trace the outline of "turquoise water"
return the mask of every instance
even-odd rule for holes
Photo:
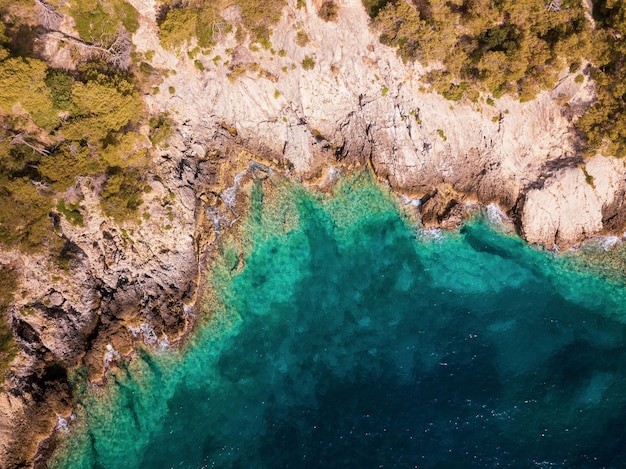
[[[145,352],[110,375],[106,392],[92,389],[79,372],[74,378],[78,423],[58,453],[52,466],[66,468],[216,468],[421,467],[626,467],[626,307],[624,286],[569,268],[565,261],[527,247],[521,240],[500,234],[479,218],[452,233],[419,232],[399,213],[390,196],[364,174],[339,183],[332,197],[311,194],[287,181],[256,183],[251,196],[251,212],[240,233],[242,241],[225,243],[222,257],[211,272],[208,283],[215,295],[206,307],[210,316],[183,351]]]

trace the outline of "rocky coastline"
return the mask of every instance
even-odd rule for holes
[[[176,130],[154,155],[150,191],[145,194],[141,222],[118,224],[103,214],[98,205],[98,180],[82,179],[76,186],[86,218],[81,228],[61,217],[55,221],[71,262],[66,266],[53,265],[45,257],[12,251],[0,253],[1,263],[19,266],[19,289],[10,311],[12,328],[20,349],[8,373],[0,398],[0,468],[42,467],[54,446],[54,433],[62,416],[71,415],[72,399],[67,370],[84,365],[93,381],[100,380],[108,364],[107,353],[131,354],[137,340],[153,346],[177,341],[191,327],[205,268],[220,237],[238,217],[237,173],[261,171],[251,161],[314,186],[324,180],[330,167],[350,171],[366,167],[398,194],[419,201],[419,215],[424,226],[454,227],[466,216],[465,203],[496,204],[513,222],[519,234],[530,243],[563,250],[593,236],[613,234],[622,239],[625,225],[626,168],[622,160],[599,155],[585,159],[578,154],[573,122],[593,98],[594,83],[587,75],[581,84],[565,71],[556,87],[525,104],[505,97],[491,105],[484,102],[453,102],[421,90],[422,65],[403,63],[394,50],[379,43],[360,0],[342,0],[336,22],[325,22],[317,16],[318,0],[308,0],[304,9],[290,1],[271,39],[275,49],[285,51],[281,56],[236,43],[232,34],[220,39],[211,57],[200,57],[202,70],[185,54],[176,55],[160,47],[156,22],[157,6],[153,0],[130,1],[141,14],[140,25],[132,40],[138,52],[155,52],[151,64],[155,69],[175,71],[164,75],[160,93],[143,96],[152,112],[168,112]],[[63,65],[66,51],[50,43],[48,61]],[[305,30],[311,40],[304,47],[295,44],[296,27]],[[314,57],[315,65],[306,71],[299,65],[306,56]],[[246,71],[233,80],[232,72],[239,65]]]

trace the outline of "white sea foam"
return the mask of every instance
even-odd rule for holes
[[[590,239],[581,244],[580,247],[584,252],[592,252],[600,250],[605,252],[610,250],[622,244],[623,240],[616,236],[611,235],[609,236],[597,236]]]
[[[149,346],[152,346],[158,343],[158,338],[155,332],[151,326],[147,323],[140,324],[140,328],[144,343]]]
[[[207,218],[213,222],[213,226],[214,230],[218,235],[220,232],[220,222],[222,218],[219,211],[215,209],[209,208],[206,210]]]
[[[418,238],[429,240],[439,241],[443,240],[443,230],[439,228],[428,228],[426,229],[422,229],[418,231]]]
[[[240,183],[242,179],[247,173],[249,169],[245,169],[235,175],[233,185],[224,190],[221,197],[226,206],[230,208],[234,207],[236,203],[236,196]]]
[[[621,244],[622,244],[622,241],[619,237],[615,236],[607,236],[601,238],[600,242],[603,248],[607,251]]]
[[[502,226],[507,225],[511,223],[511,219],[506,215],[498,205],[492,203],[487,205],[486,210],[487,218],[490,223],[496,226]]]
[[[163,339],[159,340],[158,342],[158,346],[161,351],[163,351],[169,349],[171,344],[167,335],[164,335]]]
[[[57,415],[57,420],[56,429],[62,433],[66,434],[70,432],[70,428],[68,420],[62,416],[58,414]]]
[[[402,205],[407,206],[413,207],[419,209],[421,208],[422,203],[421,199],[417,198],[412,198],[405,195],[401,195],[399,198]]]
[[[121,355],[115,350],[111,344],[107,344],[106,347],[107,351],[104,356],[104,365],[105,369],[108,369],[111,363],[117,360],[121,359]]]
[[[159,339],[153,328],[147,323],[143,323],[138,327],[129,326],[128,329],[134,339],[142,338],[145,345],[156,348],[162,351],[171,348],[171,343],[168,336],[164,335],[162,339]],[[107,355],[112,354],[116,354],[116,358],[120,358],[119,353],[113,349],[109,344],[106,349],[110,351],[105,356],[105,367],[106,363]]]
[[[340,170],[338,168],[328,165],[327,181],[325,181],[325,184],[331,183],[335,181],[341,174]]]

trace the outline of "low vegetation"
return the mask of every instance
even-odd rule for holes
[[[252,41],[258,43],[267,50],[271,50],[271,27],[278,22],[282,14],[282,9],[287,2],[283,0],[237,0],[230,2],[223,0],[187,0],[182,2],[175,0],[167,0],[161,2],[159,19],[158,20],[161,43],[165,48],[178,52],[185,50],[195,41],[200,48],[209,49],[214,45],[221,35],[228,34],[236,28],[236,37],[243,41],[247,36]],[[234,25],[227,22],[221,15],[224,8],[233,4],[237,6],[241,15],[241,23]]]
[[[313,57],[306,55],[302,62],[302,68],[305,70],[312,70],[315,66],[315,61]]]
[[[432,67],[425,79],[427,86],[451,100],[471,99],[475,102],[482,93],[490,102],[506,94],[527,102],[541,91],[553,88],[560,72],[578,73],[584,60],[591,61],[590,73],[597,85],[597,100],[577,123],[581,138],[581,149],[590,155],[600,150],[606,155],[626,156],[626,131],[625,96],[626,70],[623,66],[626,50],[626,3],[613,0],[594,0],[592,13],[595,29],[585,15],[585,6],[580,0],[403,0],[362,0],[383,43],[396,47],[399,55],[406,61],[416,60]],[[583,74],[577,73],[576,84],[584,81]]]
[[[129,180],[124,184],[106,182],[105,212],[120,218],[130,215],[137,204],[134,199],[142,192],[140,186],[131,197],[128,187],[142,179],[138,175],[146,163],[146,152],[151,143],[138,132],[139,125],[146,119],[142,100],[133,75],[118,64],[87,54],[75,71],[53,69],[30,50],[16,47],[14,37],[20,18],[6,14],[7,24],[0,22],[0,192],[4,201],[0,206],[0,245],[25,251],[58,250],[64,243],[54,228],[51,213],[57,211],[75,222],[79,221],[80,212],[66,204],[61,194],[76,183],[77,177],[84,176],[124,174]],[[112,22],[127,31],[136,30],[138,13],[127,2],[117,1],[63,3],[62,8],[74,16],[80,40],[94,44],[106,44],[105,36],[119,34],[111,29]],[[123,195],[133,199],[129,202],[113,196],[111,191],[116,187],[124,187]],[[83,10],[93,2],[93,10]],[[29,10],[14,10],[23,13]]]
[[[14,342],[12,333],[10,328],[8,307],[13,299],[13,296],[17,287],[17,273],[11,266],[3,265],[0,268],[0,384],[3,379],[7,367],[10,362],[15,356],[17,349]]]
[[[124,0],[82,0],[69,3],[60,2],[74,20],[75,27],[81,39],[88,42],[106,45],[114,42],[119,33],[120,27],[131,33],[135,32],[139,25],[138,19],[139,15],[136,9],[128,2]]]
[[[496,2],[485,0],[427,0],[411,3],[404,0],[387,2],[366,2],[382,42],[397,47],[399,55],[406,61],[416,60],[434,66],[426,80],[432,88],[453,101],[464,97],[475,98],[480,91],[498,97],[505,93],[515,96],[522,100],[532,99],[540,90],[553,86],[560,71],[579,61],[588,51],[590,28],[580,1],[563,1],[559,8],[549,8],[544,0],[504,0]]]
[[[590,72],[596,83],[597,97],[596,102],[578,122],[578,127],[584,136],[585,150],[592,154],[599,150],[608,155],[626,156],[626,70],[623,65],[626,60],[626,5],[623,1],[607,0],[594,0],[593,5],[593,16],[597,25],[593,35],[590,59],[593,65]]]
[[[339,7],[333,0],[328,0],[323,3],[318,12],[319,17],[328,22],[332,21],[336,21],[338,15]]]

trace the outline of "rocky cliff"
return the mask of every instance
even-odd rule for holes
[[[326,22],[316,14],[321,2],[309,0],[300,9],[290,0],[271,38],[272,50],[262,49],[224,33],[210,55],[175,54],[160,47],[157,23],[157,6],[154,0],[131,0],[142,16],[133,40],[137,51],[151,57],[150,64],[162,77],[158,92],[143,97],[153,113],[167,112],[175,122],[176,132],[154,157],[149,193],[145,194],[141,222],[118,224],[101,213],[97,201],[99,180],[83,179],[76,185],[86,216],[82,228],[59,218],[57,224],[70,260],[67,266],[54,265],[44,258],[13,252],[3,253],[2,264],[20,265],[21,288],[12,310],[12,325],[22,351],[15,360],[0,398],[0,459],[4,468],[32,464],[39,442],[72,407],[65,369],[84,364],[96,381],[104,370],[106,352],[131,353],[135,340],[157,345],[177,338],[191,323],[204,256],[221,229],[234,220],[234,175],[246,169],[250,160],[261,159],[292,176],[312,182],[329,166],[369,166],[396,191],[420,199],[424,223],[441,223],[455,208],[469,201],[500,204],[529,242],[565,248],[599,232],[622,232],[626,169],[622,161],[598,156],[584,161],[577,153],[572,123],[593,97],[594,85],[587,77],[581,84],[565,73],[555,88],[524,104],[506,97],[494,102],[453,102],[423,91],[423,66],[401,62],[394,50],[380,44],[360,0],[340,0],[337,20]],[[67,64],[67,51],[51,44],[46,48],[51,64]],[[234,6],[223,14],[236,22],[239,13]],[[304,32],[310,40],[299,46],[296,32]],[[39,446],[39,454],[45,456],[50,440]]]
[[[238,44],[233,34],[224,36],[210,56],[199,56],[195,61],[160,49],[153,2],[133,1],[143,16],[134,41],[140,51],[155,51],[153,66],[174,71],[161,83],[161,93],[146,98],[153,110],[167,110],[197,138],[208,142],[217,130],[226,126],[254,151],[272,154],[290,161],[294,174],[307,176],[336,161],[370,163],[375,171],[394,188],[417,196],[434,195],[423,209],[438,212],[450,202],[444,194],[455,193],[459,202],[472,197],[482,202],[498,202],[517,219],[521,232],[529,241],[547,246],[569,246],[586,237],[603,231],[605,224],[621,209],[620,195],[624,187],[624,164],[620,161],[597,157],[585,163],[577,153],[572,123],[593,98],[595,88],[589,78],[577,84],[572,76],[564,73],[554,89],[525,104],[505,97],[492,104],[482,99],[477,102],[449,102],[439,95],[424,93],[420,79],[426,70],[418,64],[403,63],[391,48],[381,45],[359,0],[343,0],[339,5],[337,21],[328,22],[317,17],[318,2],[308,2],[304,9],[290,2],[272,37],[273,51]],[[303,46],[297,44],[297,31],[304,32],[310,40]],[[315,61],[312,70],[301,67],[306,56]],[[246,72],[233,78],[235,68]],[[200,61],[204,70],[198,71],[196,62]],[[176,90],[170,97],[169,86]],[[549,229],[544,217],[549,215]]]

